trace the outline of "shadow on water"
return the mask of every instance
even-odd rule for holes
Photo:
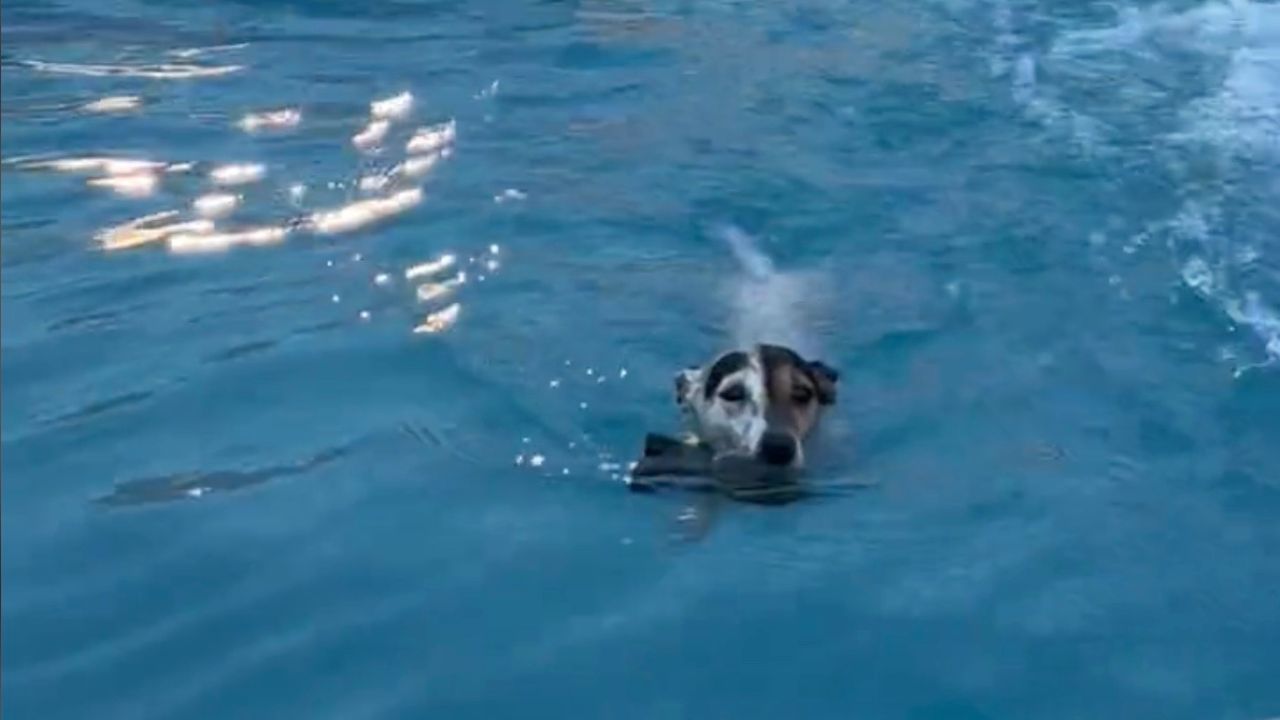
[[[236,491],[282,478],[298,476],[329,464],[349,453],[354,445],[347,445],[331,448],[298,462],[241,471],[233,470],[184,472],[126,481],[118,484],[111,493],[95,499],[93,504],[109,508],[126,507],[201,498],[209,494]]]
[[[107,508],[116,508],[201,499],[213,494],[239,491],[280,479],[300,476],[329,465],[349,455],[360,446],[376,440],[382,433],[375,433],[322,451],[298,461],[245,470],[186,471],[125,481],[117,484],[112,491],[91,501],[95,505]],[[421,421],[404,421],[397,426],[394,438],[405,438],[422,448],[445,451],[454,457],[478,466],[485,465],[485,461],[460,449],[451,439]]]

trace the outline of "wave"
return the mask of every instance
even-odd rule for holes
[[[91,77],[125,77],[155,79],[181,79],[219,77],[240,72],[246,68],[242,65],[200,65],[192,63],[167,63],[134,65],[122,64],[90,64],[26,60],[22,64],[38,72]]]

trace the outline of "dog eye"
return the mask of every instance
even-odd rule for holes
[[[803,405],[812,401],[814,397],[814,392],[808,388],[801,387],[793,390],[792,395],[793,402]]]
[[[746,392],[744,387],[738,383],[727,388],[720,392],[720,398],[728,402],[743,402],[746,398]]]

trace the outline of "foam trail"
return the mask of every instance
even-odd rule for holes
[[[817,354],[816,340],[809,331],[814,307],[823,297],[822,278],[811,273],[780,272],[773,262],[758,246],[754,238],[735,226],[722,225],[713,228],[713,233],[725,243],[743,270],[743,274],[730,280],[729,295],[732,318],[732,341],[737,347],[759,343],[771,343],[789,346],[804,354]]]
[[[745,271],[756,279],[765,279],[775,274],[776,270],[772,261],[757,247],[753,238],[743,231],[735,226],[729,225],[723,225],[715,227],[713,232],[725,242]]]

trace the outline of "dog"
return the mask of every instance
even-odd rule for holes
[[[804,442],[817,426],[824,411],[836,402],[839,373],[823,362],[806,360],[792,349],[778,345],[760,344],[746,350],[735,350],[722,354],[705,366],[688,368],[677,373],[675,379],[676,400],[692,438],[709,449],[715,458],[748,461],[771,469],[794,471],[803,468],[805,460]]]

